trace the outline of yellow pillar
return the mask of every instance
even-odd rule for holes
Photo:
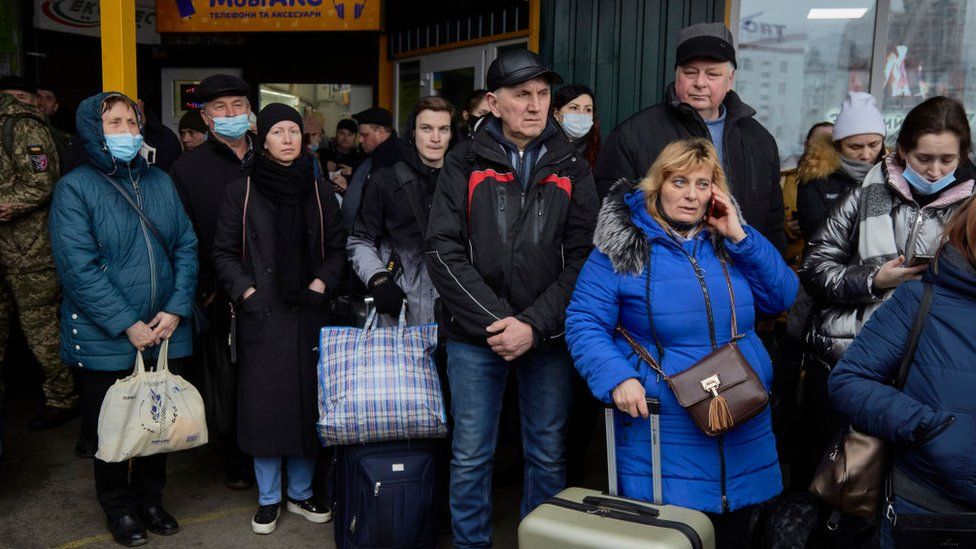
[[[103,76],[103,91],[120,91],[134,100],[137,96],[135,1],[131,0],[100,0],[102,70]]]
[[[378,90],[377,105],[390,111],[393,112],[393,104],[394,98],[393,87],[393,66],[388,57],[388,39],[386,33],[380,33],[378,40]]]
[[[540,44],[541,16],[541,0],[529,0],[529,33],[528,49],[534,52],[539,52]]]

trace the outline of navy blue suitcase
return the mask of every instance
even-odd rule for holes
[[[415,549],[436,547],[438,533],[436,501],[436,461],[438,440],[412,440],[374,443],[336,447],[334,477],[334,525],[336,548],[341,549]]]

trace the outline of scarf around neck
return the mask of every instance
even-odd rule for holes
[[[847,158],[841,155],[840,157],[841,163],[841,170],[858,183],[862,182],[864,178],[874,165],[874,164],[847,159]]]
[[[313,228],[310,220],[306,218],[304,204],[315,186],[313,167],[307,154],[305,152],[289,166],[280,164],[263,154],[256,158],[251,176],[257,190],[273,204],[275,212],[274,226],[275,236],[275,261],[276,281],[279,294],[286,303],[298,305],[305,303],[306,290],[313,277],[314,262],[309,245],[309,229]]]

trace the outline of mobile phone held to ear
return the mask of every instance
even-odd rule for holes
[[[915,267],[921,265],[927,265],[931,263],[935,256],[929,255],[914,255],[911,262],[911,267]]]
[[[719,219],[725,216],[727,213],[725,206],[712,198],[707,211],[706,219],[712,218]]]

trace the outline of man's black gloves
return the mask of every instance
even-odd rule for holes
[[[373,276],[368,285],[374,300],[375,307],[379,313],[386,314],[392,316],[399,316],[405,295],[402,289],[394,282],[389,274],[384,272]]]

